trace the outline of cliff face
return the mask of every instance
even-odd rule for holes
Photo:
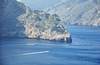
[[[55,14],[54,13],[59,15],[61,18],[61,20],[68,24],[73,24],[84,25],[99,26],[100,26],[100,0],[62,0],[61,2],[57,4],[52,7],[50,7],[43,10],[51,14]]]
[[[60,20],[59,16],[55,14],[51,15],[42,11],[35,10],[33,11],[28,8],[23,5],[25,4],[20,3],[15,0],[1,0],[0,3],[2,3],[0,9],[0,36],[11,37],[26,37],[33,38],[42,39],[54,41],[67,42],[72,42],[71,36],[70,33],[68,33],[65,26]]]
[[[61,21],[58,15],[56,14],[51,15],[42,11],[37,11],[39,10],[32,11],[28,8],[26,8],[26,13],[19,16],[18,19],[24,26],[25,28],[25,34],[30,38],[34,38],[47,40],[56,41],[69,42],[73,41],[71,40],[71,36],[70,33],[68,33],[65,26]]]
[[[24,32],[23,34],[24,30],[24,27],[17,19],[18,16],[26,12],[25,11],[25,10],[18,6],[18,2],[15,0],[0,0],[0,4],[1,2],[0,7],[0,36],[4,36],[13,37],[14,36],[19,37],[24,36]]]

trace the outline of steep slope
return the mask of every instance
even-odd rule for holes
[[[24,31],[24,27],[16,18],[20,15],[26,12],[25,11],[25,10],[18,6],[18,2],[15,0],[0,0],[0,4],[1,2],[0,7],[0,36],[6,36],[10,37],[14,36],[18,37],[16,36],[20,37],[24,35],[23,33]]]
[[[40,11],[36,10],[32,11],[28,8],[26,9],[26,13],[18,17],[18,20],[24,25],[25,29],[25,34],[30,38],[44,39],[45,40],[58,41],[65,42],[63,41],[67,42],[71,42],[72,40],[71,41],[71,37],[70,33],[68,33],[65,26],[60,20],[59,16],[55,14],[51,15],[42,11]]]
[[[59,15],[61,18],[61,20],[68,24],[73,24],[84,25],[99,26],[100,26],[100,0],[62,0],[61,2],[57,4],[52,7],[50,7],[43,10],[51,14],[55,14],[54,13]]]
[[[34,38],[48,40],[52,41],[67,42],[72,42],[71,36],[70,33],[68,33],[65,26],[60,20],[59,16],[55,14],[53,15],[51,15],[42,11],[35,10],[33,11],[31,10],[22,3],[20,3],[15,0],[1,0],[0,3],[2,3],[0,9],[0,37],[4,36],[7,37],[25,37]]]

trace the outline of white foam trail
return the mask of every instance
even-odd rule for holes
[[[42,45],[53,46],[66,46],[68,45],[64,45],[54,44],[39,44]]]
[[[41,52],[37,52],[27,53],[15,55],[8,56],[4,56],[0,57],[0,58],[4,58],[17,56],[26,55],[30,55],[37,54],[48,53],[50,51],[43,51]]]
[[[28,45],[36,45],[34,44],[25,44]]]
[[[40,43],[28,43],[25,45],[35,45]]]
[[[49,44],[37,43],[29,43],[25,45],[31,45],[29,46],[34,45],[41,45],[52,46],[68,46],[70,45],[65,45],[53,44]]]
[[[44,53],[48,53],[50,51],[44,51],[40,52],[36,52],[28,53],[21,54],[24,55],[28,55],[39,54]]]

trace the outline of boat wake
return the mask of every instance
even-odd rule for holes
[[[66,44],[67,45],[63,45],[55,44],[44,44],[40,43],[42,44],[38,43],[27,43],[29,44],[25,44],[31,46],[36,45],[40,45],[51,46],[70,46]]]
[[[22,56],[29,55],[40,54],[47,53],[51,51],[43,51],[41,52],[34,52],[21,54],[16,55],[4,56],[0,57],[1,58],[13,57],[18,56]]]
[[[50,51],[44,51],[40,52],[36,52],[28,53],[21,54],[24,55],[28,55],[39,54],[44,53],[48,53]]]

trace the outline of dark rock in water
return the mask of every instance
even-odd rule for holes
[[[25,37],[32,38],[41,39],[53,41],[66,42],[72,42],[71,35],[71,34],[67,32],[65,25],[61,21],[58,15],[57,14],[51,15],[45,12],[36,10],[33,11],[31,10],[22,3],[20,3],[15,0],[1,0],[0,2],[4,2],[1,4],[0,11],[0,36],[11,37]]]

